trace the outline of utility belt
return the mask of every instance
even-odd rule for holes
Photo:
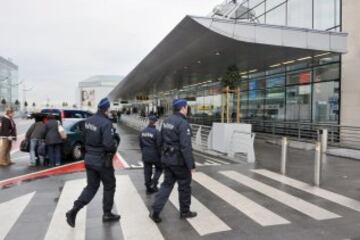
[[[103,160],[103,167],[104,167],[108,168],[113,167],[113,161],[114,153],[110,152],[106,152],[103,150],[86,149],[86,154],[87,154],[98,157],[102,160]]]

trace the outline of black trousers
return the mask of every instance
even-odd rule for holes
[[[182,213],[190,211],[191,197],[191,187],[192,175],[190,170],[185,167],[175,166],[166,166],[164,169],[164,181],[161,186],[159,191],[155,197],[155,201],[152,206],[154,212],[160,213],[167,201],[176,182],[178,183],[179,200],[180,212]]]
[[[101,181],[103,184],[103,210],[105,214],[111,212],[113,206],[115,190],[116,186],[116,181],[113,167],[108,168],[102,167],[103,168],[98,168],[87,166],[86,165],[87,185],[84,189],[79,197],[74,203],[74,208],[80,209],[89,203],[93,198],[97,192]]]
[[[147,188],[151,188],[156,186],[158,185],[158,181],[161,175],[162,171],[162,165],[159,160],[159,162],[144,162],[144,173],[145,185]],[[155,166],[155,171],[153,174],[153,166]]]

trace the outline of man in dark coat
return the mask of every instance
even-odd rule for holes
[[[12,146],[12,141],[16,141],[17,134],[16,131],[16,125],[13,119],[13,116],[14,112],[12,108],[7,108],[5,111],[5,115],[1,117],[0,122],[0,166],[7,166],[12,164],[11,160],[10,159],[10,153]]]
[[[61,153],[63,140],[59,132],[59,121],[56,120],[56,115],[51,114],[48,118],[48,121],[45,126],[46,130],[45,141],[47,148],[48,156],[50,161],[50,165],[55,166],[59,166],[61,163],[62,154]]]
[[[112,159],[117,150],[117,143],[115,139],[112,123],[107,116],[110,106],[109,99],[105,98],[98,103],[98,112],[86,120],[85,125],[84,138],[85,136],[85,164],[87,179],[87,185],[82,192],[78,199],[75,201],[72,209],[66,213],[67,222],[71,227],[75,227],[75,222],[78,211],[90,202],[96,194],[101,182],[102,182],[104,187],[103,204],[103,222],[108,222],[119,221],[121,215],[113,214],[112,212],[116,183]]]
[[[198,213],[190,211],[191,197],[191,190],[192,172],[195,168],[195,164],[192,152],[191,129],[186,117],[188,108],[186,99],[177,99],[173,101],[174,114],[170,116],[162,123],[161,134],[163,145],[163,152],[162,161],[164,165],[164,180],[152,206],[152,211],[150,215],[153,221],[157,223],[161,222],[161,219],[159,215],[166,203],[176,182],[178,183],[179,198],[180,214],[180,218],[189,218],[196,217]]]
[[[149,125],[140,133],[140,146],[142,153],[142,158],[144,166],[144,175],[146,190],[147,194],[151,194],[158,191],[157,184],[158,186],[158,181],[162,172],[161,159],[161,139],[160,132],[156,128],[157,117],[153,115],[148,116],[149,121]],[[155,172],[153,176],[153,167],[155,167]]]

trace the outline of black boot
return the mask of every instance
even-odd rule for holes
[[[188,211],[189,212],[184,212],[180,213],[180,218],[184,218],[182,219],[188,218],[192,218],[197,216],[197,213],[196,212]]]
[[[114,214],[110,212],[106,213],[104,213],[103,216],[103,222],[115,222],[120,220],[121,216],[116,214]]]
[[[158,212],[151,212],[149,216],[155,223],[160,223],[162,220],[160,217]]]
[[[74,208],[73,208],[67,212],[66,215],[66,219],[68,224],[73,228],[75,227],[76,217],[77,214],[80,209]]]
[[[146,190],[146,194],[150,195],[156,192],[154,188],[148,187]]]

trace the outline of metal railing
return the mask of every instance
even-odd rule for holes
[[[241,123],[247,123],[252,124],[252,130],[258,133],[257,137],[266,137],[275,138],[281,136],[287,136],[291,140],[295,140],[305,142],[312,142],[318,139],[318,131],[324,129],[328,129],[328,142],[329,146],[360,149],[360,127],[332,124],[322,124],[298,122],[289,122],[249,120],[244,119]],[[212,125],[213,122],[220,122],[220,118],[215,116],[209,117],[189,117],[190,122],[199,125]]]

